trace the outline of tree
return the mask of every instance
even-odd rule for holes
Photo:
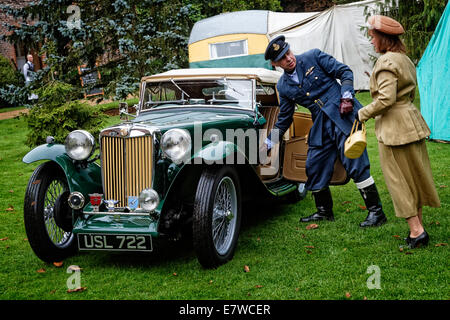
[[[13,34],[3,37],[12,42],[23,41],[46,55],[47,67],[41,73],[41,78],[45,83],[56,78],[61,81],[80,86],[77,66],[85,64],[92,70],[99,70],[101,74],[100,86],[104,87],[106,94],[114,95],[118,99],[136,91],[141,77],[170,69],[188,66],[187,44],[190,31],[195,21],[226,11],[246,10],[250,8],[276,10],[281,9],[278,0],[226,0],[222,1],[214,0],[207,2],[199,0],[79,0],[73,5],[71,0],[40,0],[20,9],[0,6],[3,11],[24,22],[8,26]]]

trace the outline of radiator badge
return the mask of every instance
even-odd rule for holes
[[[108,211],[110,212],[114,212],[115,206],[119,201],[117,200],[104,200],[104,202]]]
[[[132,210],[133,210],[137,209],[139,201],[138,202],[138,197],[136,196],[128,196],[128,207]]]
[[[98,212],[99,211],[99,207],[102,202],[102,198],[103,194],[95,193],[93,194],[89,194],[90,199],[90,203],[92,207],[94,212]]]

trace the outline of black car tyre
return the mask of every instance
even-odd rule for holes
[[[218,169],[208,168],[202,172],[196,191],[193,218],[193,239],[194,249],[201,265],[206,268],[214,268],[229,261],[233,257],[237,244],[241,220],[241,197],[239,179],[235,169],[232,167],[226,166]]]
[[[24,210],[24,222],[29,244],[36,255],[42,260],[46,262],[59,262],[76,253],[77,247],[74,234],[64,230],[58,226],[55,220],[55,204],[60,201],[60,196],[67,196],[69,190],[67,181],[65,176],[61,169],[54,163],[48,162],[38,166],[33,173],[30,179],[25,193]]]

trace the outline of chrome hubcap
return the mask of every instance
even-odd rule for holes
[[[214,201],[212,224],[212,233],[214,245],[217,251],[221,255],[225,255],[229,250],[232,244],[236,228],[237,202],[236,190],[232,179],[228,177],[224,177],[220,182],[217,189]]]

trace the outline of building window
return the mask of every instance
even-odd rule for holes
[[[248,44],[247,40],[237,40],[239,41],[234,41],[210,44],[210,59],[219,59],[239,56],[248,55]]]

